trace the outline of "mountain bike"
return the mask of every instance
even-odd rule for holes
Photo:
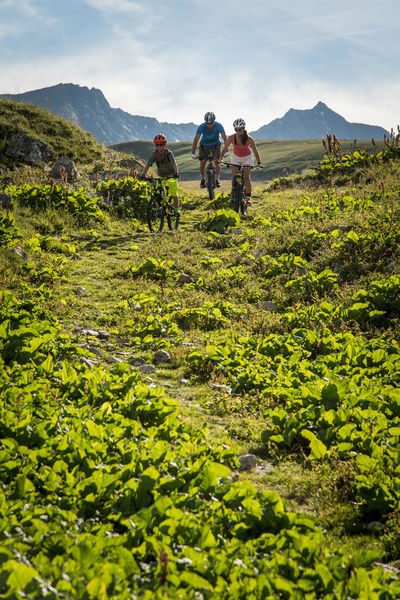
[[[206,158],[207,162],[206,167],[206,187],[208,192],[208,196],[211,201],[215,198],[216,176],[216,166],[215,161],[213,155],[213,149],[208,149]],[[196,157],[200,160],[203,160],[199,157]]]
[[[174,206],[172,197],[168,195],[168,180],[177,178],[172,176],[168,178],[144,176],[141,179],[150,183],[153,188],[153,193],[147,204],[146,211],[147,222],[150,232],[155,233],[163,230],[165,220],[166,218],[169,230],[178,229],[180,218],[180,210]]]
[[[232,186],[232,200],[233,208],[235,211],[244,215],[246,214],[248,206],[246,200],[246,193],[244,184],[243,165],[238,165],[230,163],[223,163],[229,167],[234,167],[238,169],[238,173],[233,177]],[[244,167],[245,168],[262,168],[261,164],[256,166],[248,166]]]

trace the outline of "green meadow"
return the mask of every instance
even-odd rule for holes
[[[112,172],[128,156],[145,157],[152,144],[135,142],[118,154],[91,142],[92,158],[76,162],[82,178],[76,183],[46,181],[46,169],[14,164],[0,156],[0,597],[9,599],[156,600],[394,599],[400,597],[400,253],[400,151],[394,140],[377,152],[344,147],[335,155],[322,155],[322,142],[287,143],[259,142],[264,163],[278,170],[254,184],[253,203],[244,218],[232,211],[227,179],[211,203],[199,186],[187,144],[171,144],[184,175],[180,183],[182,211],[179,229],[150,235],[144,215],[151,190],[146,182],[130,177],[96,179],[92,174]],[[56,152],[66,152],[55,125],[46,139]],[[40,135],[40,124],[30,112],[30,128]],[[19,106],[12,117],[20,124]],[[2,149],[9,134],[3,132]]]
[[[322,159],[325,152],[322,140],[273,141],[265,140],[256,140],[256,144],[260,154],[264,167],[263,171],[253,171],[252,176],[253,180],[269,180],[295,173],[299,173],[305,169],[317,167]],[[167,144],[174,154],[178,163],[183,180],[192,180],[198,178],[198,163],[191,158],[191,142],[175,142]],[[117,151],[135,155],[145,162],[153,149],[152,141],[134,141],[112,146]],[[357,150],[373,152],[383,149],[383,142],[365,141],[341,140],[341,150],[345,152]],[[222,179],[230,179],[229,168],[222,168]]]

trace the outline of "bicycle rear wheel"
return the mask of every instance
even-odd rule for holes
[[[146,211],[147,221],[150,232],[161,232],[163,228],[164,224],[164,208],[160,202],[161,201],[157,198],[154,197],[149,200]]]
[[[180,214],[179,209],[175,208],[172,203],[170,199],[165,209],[167,221],[168,226],[170,230],[177,230],[178,228],[179,223],[180,219]]]

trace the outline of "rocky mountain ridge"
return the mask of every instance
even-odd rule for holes
[[[255,139],[263,139],[286,140],[317,139],[325,136],[328,134],[335,134],[338,139],[351,139],[364,140],[374,138],[381,141],[385,135],[390,135],[384,128],[377,126],[358,123],[350,123],[340,115],[332,110],[324,102],[320,101],[311,109],[300,110],[291,108],[282,118],[276,119],[256,130],[252,134]]]
[[[131,114],[121,109],[111,107],[101,90],[85,87],[70,83],[61,83],[54,86],[18,94],[8,94],[1,97],[40,106],[71,121],[94,136],[99,141],[107,145],[139,140],[152,140],[155,134],[163,132],[171,142],[192,141],[197,127],[194,123],[174,123],[160,122],[155,118]],[[381,140],[389,133],[382,127],[349,122],[340,115],[332,110],[320,100],[312,109],[300,110],[291,108],[283,117],[274,120],[251,133],[255,139],[274,140],[292,140],[317,139],[333,132],[339,139],[354,139],[361,140],[372,139]]]
[[[4,98],[32,104],[45,108],[51,112],[69,120],[90,133],[99,141],[107,145],[125,142],[131,140],[150,140],[160,131],[164,132],[171,142],[192,139],[197,127],[194,123],[174,124],[160,122],[155,118],[136,115],[132,115],[118,108],[112,108],[100,89],[85,87],[70,83],[66,84],[62,83],[50,87],[18,94],[5,94],[0,96]]]

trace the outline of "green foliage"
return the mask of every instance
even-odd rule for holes
[[[2,215],[0,218],[0,247],[7,247],[11,246],[16,243],[16,241],[20,239],[22,235],[18,230],[16,226],[15,219],[10,215]]]
[[[97,185],[97,190],[104,200],[101,206],[112,214],[121,218],[133,218],[144,219],[146,215],[146,208],[149,197],[149,186],[144,182],[132,177],[126,177],[116,180],[111,179],[105,182],[99,182]]]
[[[73,347],[57,326],[43,319],[38,329],[36,304],[22,303],[8,293],[0,301],[2,324],[0,339],[0,449],[2,558],[0,584],[1,594],[10,597],[85,597],[89,598],[154,597],[194,597],[200,593],[212,598],[235,598],[301,594],[306,589],[320,597],[346,586],[349,590],[361,587],[395,593],[397,583],[378,569],[371,569],[371,557],[358,555],[350,580],[340,558],[323,549],[321,533],[309,517],[286,512],[279,496],[272,491],[258,492],[249,482],[232,482],[230,466],[234,461],[230,451],[217,446],[211,449],[202,432],[194,429],[180,420],[176,402],[167,399],[159,388],[150,388],[141,381],[140,375],[121,365],[117,374],[99,367],[94,369],[74,361]]]
[[[151,280],[158,281],[164,281],[175,276],[175,263],[171,260],[165,260],[149,257],[137,267],[133,266],[130,268],[128,274],[134,278],[141,277]]]
[[[228,301],[219,301],[215,302],[204,302],[201,306],[180,310],[175,312],[175,318],[177,322],[182,329],[197,328],[207,331],[228,326],[231,318],[242,313],[241,309],[237,308]]]
[[[18,186],[12,185],[7,187],[6,191],[22,206],[28,207],[34,210],[40,210],[44,211],[49,208],[67,211],[76,217],[78,223],[83,224],[93,221],[100,221],[104,219],[103,214],[99,207],[99,198],[90,196],[83,188],[76,190],[70,189],[64,185],[41,184],[35,185],[25,184]]]
[[[149,598],[257,599],[262,598],[394,598],[400,595],[398,572],[382,567],[382,561],[398,559],[400,373],[398,242],[398,179],[395,163],[381,190],[321,189],[315,193],[268,196],[268,204],[255,202],[243,232],[199,232],[192,226],[204,218],[204,205],[186,215],[179,235],[149,237],[141,232],[127,233],[130,223],[110,220],[97,224],[96,243],[87,243],[81,232],[71,237],[65,211],[52,222],[52,210],[34,213],[15,202],[11,220],[2,221],[4,243],[0,247],[2,283],[11,289],[0,293],[0,595],[9,598]],[[259,465],[254,473],[231,473],[239,467],[235,452],[211,439],[226,439],[226,431],[240,439],[241,446],[257,447],[261,456],[276,460],[270,477]],[[382,536],[366,531],[361,544],[379,550],[349,551],[343,532],[379,520]],[[302,495],[279,477],[279,460],[289,455],[297,460]],[[153,350],[169,348],[171,363],[157,366],[151,378],[136,368],[136,357],[150,361]],[[321,521],[334,537],[327,540],[317,521],[328,496],[333,522]],[[279,488],[292,505],[307,506],[308,515],[288,511],[282,498],[271,488]],[[108,337],[83,332],[106,323],[114,325]],[[176,285],[181,272],[191,273],[192,283]],[[87,297],[72,294],[77,283],[88,287]],[[211,436],[198,423],[211,420]],[[9,250],[18,238],[19,253]],[[132,251],[140,252],[133,266]],[[168,398],[163,386],[177,399]]]
[[[206,231],[215,232],[222,234],[226,232],[230,228],[239,226],[240,222],[240,218],[238,214],[233,210],[229,210],[219,209],[212,215],[200,224],[202,229]]]

